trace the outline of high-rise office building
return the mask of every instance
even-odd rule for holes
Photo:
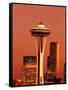
[[[38,64],[37,66],[37,61],[36,56],[24,56],[23,59],[24,59],[23,64],[23,66],[21,70],[21,76],[22,80],[21,78],[23,85],[37,85],[38,79],[37,74],[38,76],[37,68]]]
[[[46,77],[49,79],[50,77],[53,81],[55,76],[57,78],[59,67],[59,43],[55,42],[51,42],[50,45],[50,56],[47,57],[47,74],[52,74],[47,76],[49,77]]]
[[[51,42],[50,45],[50,59],[51,67],[51,71],[55,71],[58,72],[59,64],[59,43],[57,42]]]
[[[49,59],[50,65],[50,69],[51,71],[55,71],[56,65],[56,55],[57,43],[55,42],[51,42],[50,45],[50,61]]]

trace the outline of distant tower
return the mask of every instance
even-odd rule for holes
[[[51,42],[50,45],[50,68],[52,72],[55,72],[56,76],[57,77],[58,77],[59,67],[59,43],[57,42]]]
[[[47,37],[50,33],[50,29],[49,31],[47,27],[46,29],[46,26],[42,23],[40,22],[37,26],[33,27],[31,31],[33,37],[34,35],[36,38],[37,47],[38,51],[37,49],[38,53],[37,51],[38,56],[37,54],[38,64],[38,84],[44,84],[44,80],[43,71],[43,66],[44,56],[44,52],[46,39],[45,37]]]
[[[51,42],[50,45],[50,56],[47,57],[47,74],[48,74],[47,78],[45,77],[47,79],[47,83],[54,83],[54,79],[59,77],[58,73],[59,75],[59,43],[57,42]]]

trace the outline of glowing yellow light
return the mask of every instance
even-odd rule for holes
[[[18,81],[19,82],[21,82],[20,78]]]

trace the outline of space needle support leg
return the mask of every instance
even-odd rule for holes
[[[44,84],[44,76],[43,69],[44,57],[44,52],[45,48],[46,38],[41,36],[42,37],[36,37],[36,46],[37,58],[37,62],[38,66],[37,71],[38,71],[38,75],[37,82],[38,80],[38,85],[43,84]]]
[[[43,67],[44,63],[44,52],[45,48],[46,38],[45,38],[41,36],[40,39],[40,79],[39,77],[40,81],[40,84],[44,84],[44,73],[43,69],[44,65]]]

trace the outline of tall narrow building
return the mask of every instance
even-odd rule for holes
[[[57,42],[51,42],[50,45],[50,56],[48,56],[47,61],[47,72],[48,76],[47,79],[48,83],[55,83],[51,81],[54,81],[54,78],[58,78],[59,68],[59,43]]]
[[[57,42],[51,42],[50,45],[50,70],[55,73],[56,77],[57,77],[59,70],[59,43]]]
[[[51,71],[55,71],[56,69],[56,60],[57,48],[57,42],[51,42],[50,45],[50,59],[51,67]]]

